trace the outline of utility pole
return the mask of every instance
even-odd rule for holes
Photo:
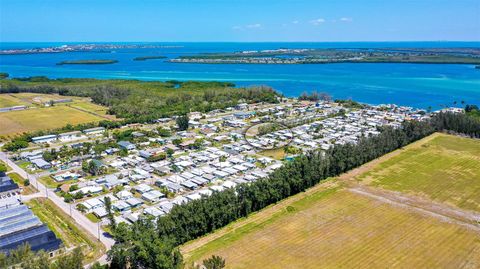
[[[100,240],[100,222],[97,222],[98,237],[99,242]]]

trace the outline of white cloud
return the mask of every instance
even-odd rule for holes
[[[321,24],[325,22],[325,19],[321,18],[317,18],[319,19],[311,20],[310,23],[316,26]]]
[[[341,22],[351,22],[354,20],[351,18],[347,17],[343,17],[339,19]]]
[[[293,22],[292,20],[292,24],[298,24],[300,22],[298,20],[294,20]]]
[[[259,23],[255,23],[257,24],[252,24],[244,26],[247,28],[253,29],[254,28],[261,28],[262,25]]]

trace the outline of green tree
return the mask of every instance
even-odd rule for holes
[[[110,226],[113,231],[115,230],[116,225],[114,216],[112,207],[111,198],[107,196],[104,198],[104,202],[107,213],[107,216],[110,222]]]
[[[185,116],[181,116],[177,117],[176,122],[178,129],[178,130],[183,131],[188,129],[189,125],[189,119],[187,115],[183,115]]]

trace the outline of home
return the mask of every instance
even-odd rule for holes
[[[250,118],[254,116],[254,113],[252,112],[236,112],[238,113],[234,113],[234,117],[238,119],[241,119],[242,120]]]
[[[198,185],[194,183],[190,180],[186,181],[185,181],[179,184],[182,186],[183,186],[188,189],[193,190],[199,187],[198,186]]]
[[[58,135],[58,139],[62,141],[62,142],[71,141],[75,140],[82,139],[82,133],[79,131],[73,131],[71,132],[63,133]]]
[[[35,150],[37,151],[28,152],[24,152],[20,153],[20,158],[25,159],[29,161],[31,161],[35,159],[42,158],[43,154],[42,150]]]
[[[39,159],[35,159],[31,161],[37,168],[42,169],[50,169],[52,167],[50,163],[46,162],[43,158],[37,158]]]
[[[141,200],[134,197],[128,199],[127,198],[126,203],[130,205],[131,208],[136,207],[141,205],[144,203]]]
[[[32,140],[33,143],[49,143],[55,141],[57,139],[57,135],[47,135],[43,136],[33,137]]]
[[[143,212],[145,214],[150,215],[156,218],[157,217],[164,215],[166,214],[162,211],[154,207],[147,207],[149,208],[145,208]]]
[[[134,187],[134,190],[139,193],[142,194],[149,192],[152,190],[152,187],[148,186],[148,185],[141,183],[143,184],[140,184]]]
[[[106,129],[103,127],[98,127],[94,128],[91,128],[83,130],[83,133],[90,136],[96,136],[100,135],[105,132]]]
[[[238,104],[234,107],[238,110],[243,110],[248,109],[248,104],[246,103],[241,103],[239,104]]]
[[[142,194],[141,198],[149,202],[156,202],[161,198],[165,196],[164,194],[157,190],[153,190]]]
[[[158,204],[158,208],[163,211],[163,212],[168,213],[170,212],[174,205],[173,203],[168,201],[165,201]]]
[[[73,180],[79,178],[80,176],[80,174],[75,173],[68,171],[64,173],[63,173],[53,176],[54,180],[57,182],[61,182],[69,180]]]
[[[100,208],[95,208],[92,212],[94,215],[101,219],[102,218],[106,217],[108,214],[107,209],[106,211],[105,207],[98,207]]]
[[[113,203],[112,202],[112,207],[116,210],[122,212],[130,209],[130,205],[124,201],[122,200],[120,200]]]
[[[133,194],[131,192],[124,190],[121,191],[116,194],[116,197],[121,200],[129,200],[127,199],[133,198]]]
[[[120,148],[127,150],[132,150],[136,148],[136,146],[128,141],[121,141],[117,143]]]
[[[102,201],[100,199],[96,198],[92,198],[92,199],[87,200],[81,203],[85,208],[86,208],[87,212],[91,212],[93,210],[97,208],[103,207],[104,205]]]
[[[145,150],[140,150],[139,152],[139,156],[146,159],[151,158],[149,157],[153,156],[153,154]]]

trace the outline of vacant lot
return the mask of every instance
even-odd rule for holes
[[[468,209],[480,212],[480,140],[471,139],[437,133],[434,138],[424,143],[410,146],[397,155],[376,165],[370,170],[355,178],[373,186],[379,186],[386,189],[422,196],[438,202],[447,203],[463,209]]]
[[[101,117],[66,106],[59,106],[40,108],[34,108],[26,110],[0,113],[0,135],[12,135],[18,133],[58,128],[63,127],[68,124],[72,124],[72,125],[103,120]]]
[[[205,240],[209,237],[199,239],[209,243],[197,247],[194,241],[183,247],[188,261],[199,261],[214,254],[224,257],[229,268],[389,268],[393,267],[412,268],[458,268],[463,267],[478,268],[480,264],[480,233],[422,214],[365,197],[342,189],[332,188],[313,193],[284,207],[274,213],[269,212],[263,217],[255,216],[259,220],[251,222],[244,219],[245,224],[235,228],[227,227],[223,236],[211,241]],[[256,215],[264,215],[262,211]]]
[[[0,108],[7,107],[9,107],[21,105],[28,105],[28,103],[24,102],[21,100],[17,98],[12,95],[8,94],[0,94]]]

